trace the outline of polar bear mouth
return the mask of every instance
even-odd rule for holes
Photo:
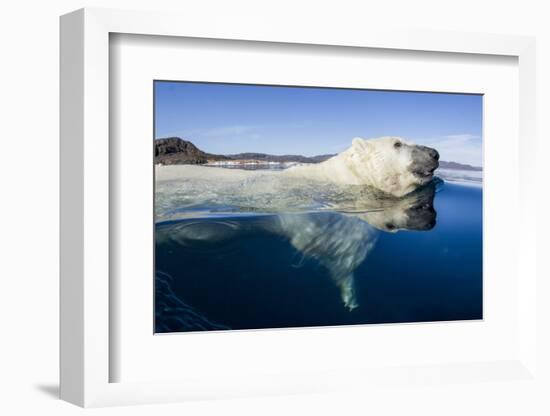
[[[417,170],[413,171],[413,174],[418,177],[423,179],[427,179],[432,177],[437,167],[432,167],[434,168],[428,169]]]

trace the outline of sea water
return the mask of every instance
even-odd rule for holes
[[[436,321],[474,320],[482,318],[482,190],[480,174],[439,172],[446,180],[436,180],[425,189],[402,200],[383,200],[370,190],[322,188],[300,183],[300,190],[273,183],[254,190],[255,183],[240,184],[255,192],[239,192],[226,184],[205,188],[204,184],[188,180],[176,185],[170,182],[157,184],[155,270],[155,332],[169,332],[323,326]]]

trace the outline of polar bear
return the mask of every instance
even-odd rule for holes
[[[370,186],[396,197],[401,197],[408,194],[431,180],[435,171],[439,165],[439,153],[435,149],[407,142],[399,137],[386,136],[367,140],[357,137],[352,140],[352,146],[345,151],[321,163],[314,165],[301,165],[290,168],[282,173],[286,175],[304,177],[347,185],[363,185]]]
[[[258,196],[267,190],[281,188],[298,190],[315,183],[331,184],[342,187],[353,185],[363,186],[382,191],[384,194],[399,198],[410,193],[431,181],[438,166],[439,154],[435,149],[407,142],[400,137],[387,137],[369,139],[355,138],[348,149],[325,161],[317,164],[305,164],[294,166],[282,171],[228,169],[220,167],[207,167],[192,165],[179,165],[157,166],[155,170],[155,179],[157,186],[167,182],[172,185],[177,181],[188,184],[196,183],[200,185],[196,190],[200,191],[208,189],[219,194],[240,195],[244,192]],[[195,190],[186,189],[186,195],[191,196]]]

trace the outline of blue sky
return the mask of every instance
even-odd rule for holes
[[[260,152],[274,154],[300,154],[308,156],[340,152],[350,146],[353,137],[369,138],[389,135],[402,137],[413,142],[434,147],[440,152],[442,159],[482,166],[482,96],[476,95],[311,88],[155,81],[155,138],[177,136],[189,140],[202,150],[212,153],[225,154],[245,152]]]

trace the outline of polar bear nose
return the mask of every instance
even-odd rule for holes
[[[440,155],[439,155],[438,151],[432,148],[427,148],[428,150],[429,155],[434,159],[437,160],[439,160]]]

